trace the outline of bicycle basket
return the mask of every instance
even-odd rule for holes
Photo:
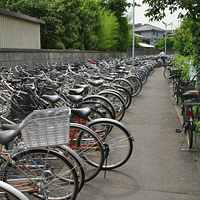
[[[37,107],[32,100],[29,95],[21,94],[19,95],[21,96],[17,96],[13,95],[11,99],[11,120],[16,123],[20,123],[26,116],[32,112],[37,109]]]
[[[194,90],[196,86],[196,82],[194,79],[193,81],[187,80],[182,80],[178,82],[177,89],[177,97],[178,95],[181,99],[183,98],[183,94],[188,91],[190,90]]]
[[[182,70],[180,69],[176,69],[174,68],[170,70],[170,76],[175,75],[179,77],[181,77],[181,74]]]
[[[41,110],[36,110],[34,111],[30,114],[21,122],[20,127],[23,139],[24,145],[28,148],[41,147],[54,146],[58,145],[67,144],[69,140],[69,130],[70,118],[71,110],[67,107],[63,107],[61,108],[57,108]]]

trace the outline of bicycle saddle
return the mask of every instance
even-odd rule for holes
[[[110,82],[114,80],[114,78],[110,77],[104,77],[102,78],[106,81],[109,81]]]
[[[81,88],[88,89],[89,88],[88,85],[76,84],[73,86],[76,88]]]
[[[5,130],[18,130],[20,124],[2,124],[1,129],[2,127],[3,132]]]
[[[69,89],[69,91],[71,94],[78,95],[82,94],[84,92],[84,88],[76,88],[72,89]]]
[[[66,95],[67,100],[68,99],[73,103],[78,103],[82,102],[83,97],[79,95]]]
[[[12,130],[8,130],[2,131],[0,133],[0,144],[5,145],[9,143],[15,139],[21,132],[20,130],[10,129]]]
[[[59,101],[60,100],[60,96],[58,95],[42,95],[41,97],[42,99],[47,101],[51,103],[55,103]]]
[[[96,87],[101,86],[102,85],[104,81],[102,80],[89,80],[88,83],[93,86]]]
[[[71,113],[77,116],[82,119],[85,119],[86,120],[90,114],[91,113],[91,109],[88,107],[84,107],[86,108],[73,108],[71,109]]]

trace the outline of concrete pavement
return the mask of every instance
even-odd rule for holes
[[[181,127],[180,121],[172,101],[170,94],[169,86],[163,75],[163,68],[158,68],[149,78],[148,82],[144,86],[142,91],[138,96],[134,98],[131,107],[127,110],[124,118],[122,122],[129,128],[133,135],[135,140],[133,154],[131,158],[125,165],[118,169],[107,172],[105,180],[103,171],[93,180],[85,184],[82,190],[78,195],[77,200],[158,200],[200,200],[200,171],[199,167],[200,163],[200,152],[192,151],[180,151],[180,147],[183,141],[183,134],[175,133],[175,129]],[[187,145],[184,143],[182,147],[183,148],[187,149]]]

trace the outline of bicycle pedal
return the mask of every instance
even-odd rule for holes
[[[176,129],[175,132],[177,133],[181,133],[182,131],[182,129]]]

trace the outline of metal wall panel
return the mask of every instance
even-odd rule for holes
[[[19,19],[12,17],[0,14],[0,48],[18,48],[35,49],[39,49],[41,48],[40,41],[40,24],[32,22],[25,20]]]

